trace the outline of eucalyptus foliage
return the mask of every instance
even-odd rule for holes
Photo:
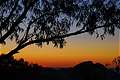
[[[119,0],[0,0],[0,43],[4,43],[8,40],[6,39],[11,39],[11,40],[15,39],[18,45],[15,50],[14,52],[12,49],[12,53],[16,53],[19,50],[29,45],[34,43],[37,45],[42,46],[44,42],[45,43],[49,44],[49,42],[51,42],[56,46],[62,48],[66,42],[64,38],[71,36],[76,35],[87,32],[92,35],[97,34],[96,38],[97,37],[101,37],[101,39],[103,39],[105,35],[109,34],[111,35],[115,35],[115,31],[120,28],[120,17]],[[77,30],[71,33],[70,31],[73,26],[75,26]]]

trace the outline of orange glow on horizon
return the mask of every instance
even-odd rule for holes
[[[37,46],[33,45],[31,45],[21,50],[19,54],[14,55],[16,59],[24,58],[27,61],[31,63],[34,63],[39,64],[46,67],[70,67],[74,66],[79,63],[85,61],[91,61],[98,62],[104,64],[111,64],[112,61],[114,57],[118,56],[119,54],[120,49],[118,44],[119,42],[117,38],[119,36],[113,37],[108,37],[107,39],[103,40],[95,39],[90,37],[86,38],[85,36],[80,36],[81,38],[76,37],[68,38],[67,37],[67,42],[68,42],[64,48],[62,49],[58,48],[54,48],[52,44],[48,46],[43,46],[43,48],[38,48]],[[4,46],[2,46],[0,54],[1,53],[6,53],[15,47],[15,42],[10,42],[9,40],[8,45]]]

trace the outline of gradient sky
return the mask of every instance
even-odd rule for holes
[[[21,50],[20,53],[16,54],[15,57],[17,59],[23,58],[31,63],[36,63],[41,65],[45,67],[71,67],[83,61],[86,61],[91,60],[95,62],[99,62],[105,64],[109,64],[111,63],[113,58],[119,55],[120,51],[119,44],[120,46],[119,39],[119,33],[117,33],[114,37],[112,36],[106,37],[106,39],[102,40],[98,38],[97,40],[95,37],[96,36],[91,36],[87,34],[83,34],[72,37],[66,38],[67,43],[64,47],[63,49],[53,47],[53,45],[52,44],[48,46],[44,45],[43,48],[37,47],[39,46],[31,45]],[[13,41],[7,41],[7,45],[1,46],[0,53],[6,53],[13,48],[15,48],[15,42]]]
[[[53,44],[48,45],[50,46],[45,45],[41,48],[35,45],[31,45],[21,50],[20,49],[20,53],[14,55],[16,59],[24,58],[27,61],[31,63],[34,63],[39,64],[46,67],[71,67],[75,65],[80,63],[81,62],[90,60],[95,62],[99,62],[105,64],[110,64],[115,57],[120,56],[120,49],[119,44],[120,46],[119,40],[120,42],[119,32],[117,32],[115,36],[108,36],[103,40],[102,41],[99,37],[97,40],[95,36],[91,36],[85,33],[86,34],[82,34],[72,37],[66,38],[67,43],[66,44],[63,49],[53,47]],[[0,54],[9,52],[10,50],[15,48],[16,46],[15,41],[11,41],[7,40],[7,44],[5,45],[1,45],[0,43]]]

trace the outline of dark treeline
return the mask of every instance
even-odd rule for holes
[[[21,59],[17,60],[13,58],[15,57],[12,57],[8,59],[3,59],[0,64],[0,79],[5,80],[9,80],[7,79],[14,80],[120,80],[120,73],[115,71],[114,69],[109,69],[107,68],[103,65],[99,63],[94,63],[91,61],[89,61],[83,62],[71,68],[61,68],[57,69],[53,68],[45,68],[39,65],[35,64],[30,64],[27,62],[23,60],[25,59]]]

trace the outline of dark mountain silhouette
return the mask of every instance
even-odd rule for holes
[[[99,63],[95,63],[95,64],[91,61],[88,61],[81,63],[75,66],[73,69],[72,73],[74,77],[78,77],[79,79],[79,77],[83,79],[81,80],[119,80],[120,78],[120,76],[118,79],[118,74],[113,71],[111,71],[108,69],[103,65]]]
[[[7,59],[2,59],[4,60],[0,61],[0,79],[5,80],[9,80],[7,79],[14,80],[120,80],[120,73],[116,72],[112,69],[109,69],[107,68],[103,65],[99,63],[94,63],[91,61],[89,61],[83,62],[71,68],[57,68],[59,69],[51,68],[45,68],[37,64],[30,64],[23,59],[17,60],[13,58],[15,57],[11,57]]]

